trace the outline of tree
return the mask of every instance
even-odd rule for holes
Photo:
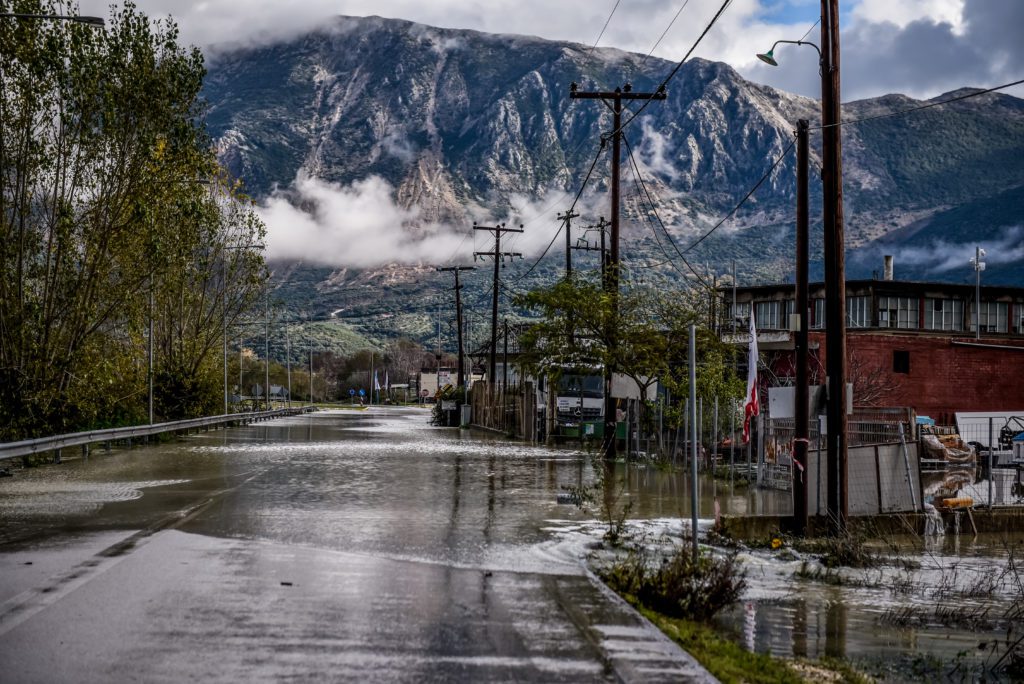
[[[194,413],[211,402],[215,362],[209,352],[224,320],[233,320],[252,304],[254,287],[267,276],[256,249],[226,252],[227,245],[255,245],[262,236],[262,225],[221,172],[201,122],[202,106],[198,98],[205,71],[199,50],[179,47],[177,29],[171,20],[152,23],[130,3],[115,11],[104,32],[72,22],[0,20],[0,438],[8,439],[137,420],[146,414],[145,338],[151,295],[159,315],[160,372],[171,394],[197,395],[169,411],[176,416]],[[64,13],[64,6],[51,0],[0,1],[0,10],[34,14]],[[195,179],[213,179],[216,193],[195,184]]]

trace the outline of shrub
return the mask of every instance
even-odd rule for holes
[[[695,563],[688,547],[679,547],[674,554],[653,564],[646,551],[632,551],[625,558],[600,572],[604,581],[617,592],[630,595],[643,605],[665,615],[708,622],[718,611],[737,601],[747,584],[733,552],[722,557],[703,553]]]

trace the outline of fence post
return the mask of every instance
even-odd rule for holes
[[[993,419],[990,415],[988,419],[988,503],[990,510],[993,505],[993,487],[994,475],[993,452]]]

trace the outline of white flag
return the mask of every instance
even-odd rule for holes
[[[751,417],[759,414],[759,402],[757,382],[758,349],[754,313],[751,306],[749,331],[750,335],[748,362],[748,373],[746,394],[744,408],[743,443],[749,442],[750,431],[749,426]]]

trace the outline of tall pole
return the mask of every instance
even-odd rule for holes
[[[286,324],[285,328],[286,336],[286,357],[287,379],[287,385],[288,397],[287,401],[289,409],[291,406],[291,393],[292,391],[290,365],[290,329]]]
[[[975,316],[976,339],[980,339],[980,331],[981,325],[980,316],[981,312],[980,301],[980,276],[981,272],[985,267],[985,263],[980,260],[986,255],[985,250],[976,245],[976,253],[975,258],[971,260],[976,272],[976,289]]]
[[[797,206],[796,229],[796,307],[799,320],[795,348],[796,365],[794,455],[795,466],[793,473],[795,480],[793,484],[794,500],[794,532],[805,535],[808,522],[808,482],[806,477],[808,461],[809,437],[808,336],[809,327],[808,304],[808,255],[809,205],[808,198],[809,120],[799,119],[797,131]]]
[[[310,406],[314,401],[314,395],[313,391],[314,387],[314,378],[313,371],[314,365],[313,344],[313,340],[311,336],[310,340],[309,363],[309,378],[310,380],[309,397]]]
[[[694,428],[690,441],[691,445],[691,516],[692,556],[695,567],[699,557],[698,540],[698,451],[696,435],[697,411],[696,388],[696,356],[695,351],[696,343],[695,324],[689,324],[689,347],[688,351],[689,371],[689,399],[690,423]]]
[[[826,368],[828,379],[827,429],[828,476],[827,491],[831,531],[836,534],[845,533],[848,514],[848,487],[846,389],[847,370],[846,355],[846,314],[844,238],[840,111],[840,60],[838,0],[821,0],[822,88],[823,215],[826,307]]]
[[[492,294],[491,337],[488,376],[488,387],[492,397],[494,388],[496,384],[497,327],[499,291],[500,287],[500,266],[506,256],[513,258],[522,256],[518,252],[501,252],[501,234],[508,232],[523,233],[523,227],[515,228],[506,228],[504,223],[493,226],[481,226],[474,223],[472,229],[493,232],[495,239],[494,252],[474,252],[474,257],[481,256],[492,256],[494,263]]]
[[[617,323],[619,280],[619,248],[620,174],[622,127],[621,117],[623,100],[666,100],[666,94],[663,88],[654,93],[634,93],[629,83],[611,92],[604,91],[580,92],[576,83],[570,85],[570,99],[599,99],[606,103],[610,100],[613,114],[611,176],[611,219],[610,254],[602,272],[602,280],[606,291],[612,296],[612,310],[606,334],[609,360],[613,359],[617,348]],[[617,446],[615,436],[616,424],[616,402],[612,394],[612,378],[615,370],[614,363],[606,363],[604,370],[605,403],[604,414],[604,455],[606,459],[615,459]]]
[[[369,402],[371,406],[375,403],[374,400],[375,384],[373,375],[374,373],[374,352],[371,351],[370,363],[368,373],[368,382],[370,397]]]
[[[458,350],[457,367],[457,388],[465,388],[464,371],[464,349],[463,345],[462,322],[461,288],[459,273],[463,271],[475,270],[475,267],[461,266],[456,266],[452,267],[440,267],[435,270],[442,272],[454,272],[455,278],[456,321]]]
[[[148,307],[149,311],[148,322],[148,416],[150,426],[154,423],[154,392],[153,347],[154,297],[152,277],[152,271],[151,276]]]
[[[265,304],[265,387],[264,391],[266,400],[266,407],[268,411],[271,407],[270,398],[269,369],[269,292],[267,292]]]
[[[571,254],[572,250],[571,239],[571,219],[581,216],[571,209],[564,213],[557,215],[557,219],[564,222],[566,241],[566,277],[567,281],[571,277],[572,267],[572,263]]]
[[[221,264],[220,271],[222,283],[220,285],[220,322],[223,327],[224,339],[224,415],[227,416],[227,258],[226,254]]]
[[[734,336],[737,332],[737,277],[736,264],[735,260],[732,260],[732,332]]]

